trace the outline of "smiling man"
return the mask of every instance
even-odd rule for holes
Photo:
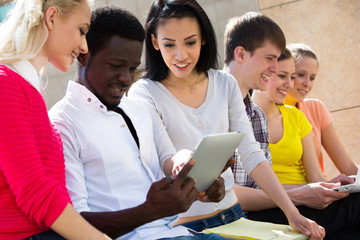
[[[269,144],[267,126],[267,120],[263,111],[251,101],[250,93],[253,89],[262,90],[266,90],[268,79],[271,75],[277,72],[278,68],[277,60],[283,50],[285,50],[286,42],[285,35],[279,26],[271,19],[256,12],[249,12],[241,16],[230,19],[226,27],[224,39],[225,43],[225,59],[224,70],[235,77],[240,88],[248,117],[252,125],[255,138],[259,143],[261,148],[264,152],[267,159],[270,164],[272,163],[271,156],[268,146]],[[253,187],[257,186],[255,182],[236,161],[234,168],[235,181],[240,185],[244,185]],[[246,204],[241,202],[243,192],[239,190],[238,195],[241,205]]]

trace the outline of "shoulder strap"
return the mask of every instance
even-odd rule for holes
[[[136,130],[131,120],[120,107],[118,112],[121,114],[129,128],[130,131],[139,149],[139,140],[137,135]]]

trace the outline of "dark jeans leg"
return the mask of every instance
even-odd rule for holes
[[[51,230],[49,231],[48,231],[37,234],[23,240],[66,240],[66,239],[62,237],[62,236]]]
[[[225,238],[217,234],[204,234],[202,233],[197,235],[191,236],[186,236],[178,237],[168,238],[158,239],[161,240],[226,240]]]
[[[346,230],[353,230],[349,231],[353,234],[360,230],[360,193],[355,193],[348,195],[350,196],[335,202],[330,205],[325,209],[321,210],[309,208],[304,206],[298,206],[300,213],[306,217],[315,221],[320,225],[324,227],[326,231],[327,236]],[[283,224],[289,224],[285,216],[279,208],[275,208],[262,211],[252,212],[246,213],[247,217],[252,220],[264,221]]]
[[[343,230],[325,237],[324,240],[340,240],[344,239],[349,240],[356,240],[360,239],[360,231],[352,230]]]

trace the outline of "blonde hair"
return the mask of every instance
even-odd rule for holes
[[[294,57],[296,64],[300,62],[304,57],[309,57],[314,59],[318,62],[317,56],[316,55],[314,51],[307,45],[303,43],[292,43],[294,44],[290,44],[286,47],[290,50],[291,53]]]
[[[0,62],[7,64],[16,62],[22,60],[27,60],[32,58],[40,52],[48,37],[48,30],[45,23],[45,14],[48,8],[52,7],[56,7],[60,16],[64,18],[68,17],[84,0],[16,0],[15,5],[11,11],[9,16],[0,26]]]

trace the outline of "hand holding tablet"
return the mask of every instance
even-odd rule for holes
[[[222,172],[227,163],[244,137],[244,133],[234,132],[229,132],[227,133],[205,135],[199,142],[195,148],[192,152],[188,150],[182,150],[178,152],[174,158],[175,162],[174,166],[179,165],[179,159],[186,159],[185,163],[192,158],[195,160],[195,164],[188,174],[188,176],[193,178],[197,181],[195,186],[199,192],[206,191],[219,176]]]

